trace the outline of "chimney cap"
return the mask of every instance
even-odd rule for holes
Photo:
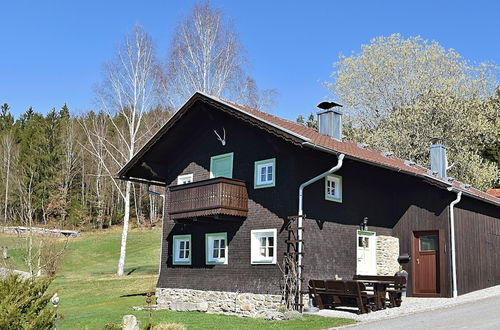
[[[315,114],[319,115],[317,116],[328,113],[332,113],[332,112],[339,115],[343,115],[343,112],[338,109],[326,109],[328,110],[323,110],[319,111]]]
[[[341,107],[343,106],[335,102],[327,101],[323,101],[317,105],[318,108],[324,110],[330,110],[332,108],[337,107]]]

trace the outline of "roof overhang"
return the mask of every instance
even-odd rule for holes
[[[126,176],[127,171],[131,169],[152,146],[198,101],[208,104],[220,110],[233,115],[260,127],[273,134],[297,145],[336,155],[342,153],[336,150],[312,143],[310,139],[252,114],[241,109],[230,102],[224,100],[201,92],[196,92],[151,138],[150,139],[118,173],[118,179],[146,183],[163,186],[167,183],[151,180],[146,180],[139,178],[130,178]],[[447,189],[450,187],[457,191],[462,191],[466,196],[498,206],[500,206],[500,198],[497,202],[473,193],[468,189],[455,186],[453,184],[438,177],[424,173],[422,174],[364,159],[344,152],[346,158],[374,166],[417,177],[428,183],[443,189]]]

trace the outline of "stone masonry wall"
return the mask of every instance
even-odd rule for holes
[[[260,294],[229,292],[193,290],[189,289],[161,288],[156,288],[156,301],[159,309],[168,309],[176,311],[198,311],[212,313],[216,313],[247,316],[250,317],[257,317],[270,318],[277,313],[281,303],[281,296],[277,295]]]
[[[376,258],[377,268],[377,275],[386,275],[393,276],[399,269],[399,264],[397,261],[399,254],[399,239],[395,237],[389,236],[377,236]]]

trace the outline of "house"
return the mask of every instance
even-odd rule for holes
[[[236,300],[244,301],[233,310],[248,314],[279,305],[283,279],[283,255],[294,255],[305,284],[308,279],[349,278],[355,274],[392,274],[399,269],[398,258],[409,275],[408,296],[449,297],[500,284],[500,265],[497,260],[500,249],[500,199],[447,177],[445,148],[437,143],[431,146],[432,171],[418,165],[369,148],[365,145],[344,141],[341,137],[341,114],[334,108],[320,112],[320,133],[296,123],[201,93],[196,93],[151,139],[118,174],[121,179],[165,187],[165,200],[160,272],[157,287],[157,300],[170,306],[177,300],[198,301],[201,310],[231,311]]]

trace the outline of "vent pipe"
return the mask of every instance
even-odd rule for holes
[[[342,141],[342,111],[332,108],[338,107],[342,107],[341,105],[334,102],[323,102],[316,106],[324,111],[317,112],[318,118],[318,129],[320,134],[323,134],[328,136],[339,141]]]
[[[447,168],[448,166],[446,154],[446,147],[442,144],[432,144],[430,148],[430,155],[431,171],[436,172],[439,177],[445,179],[447,178]]]

